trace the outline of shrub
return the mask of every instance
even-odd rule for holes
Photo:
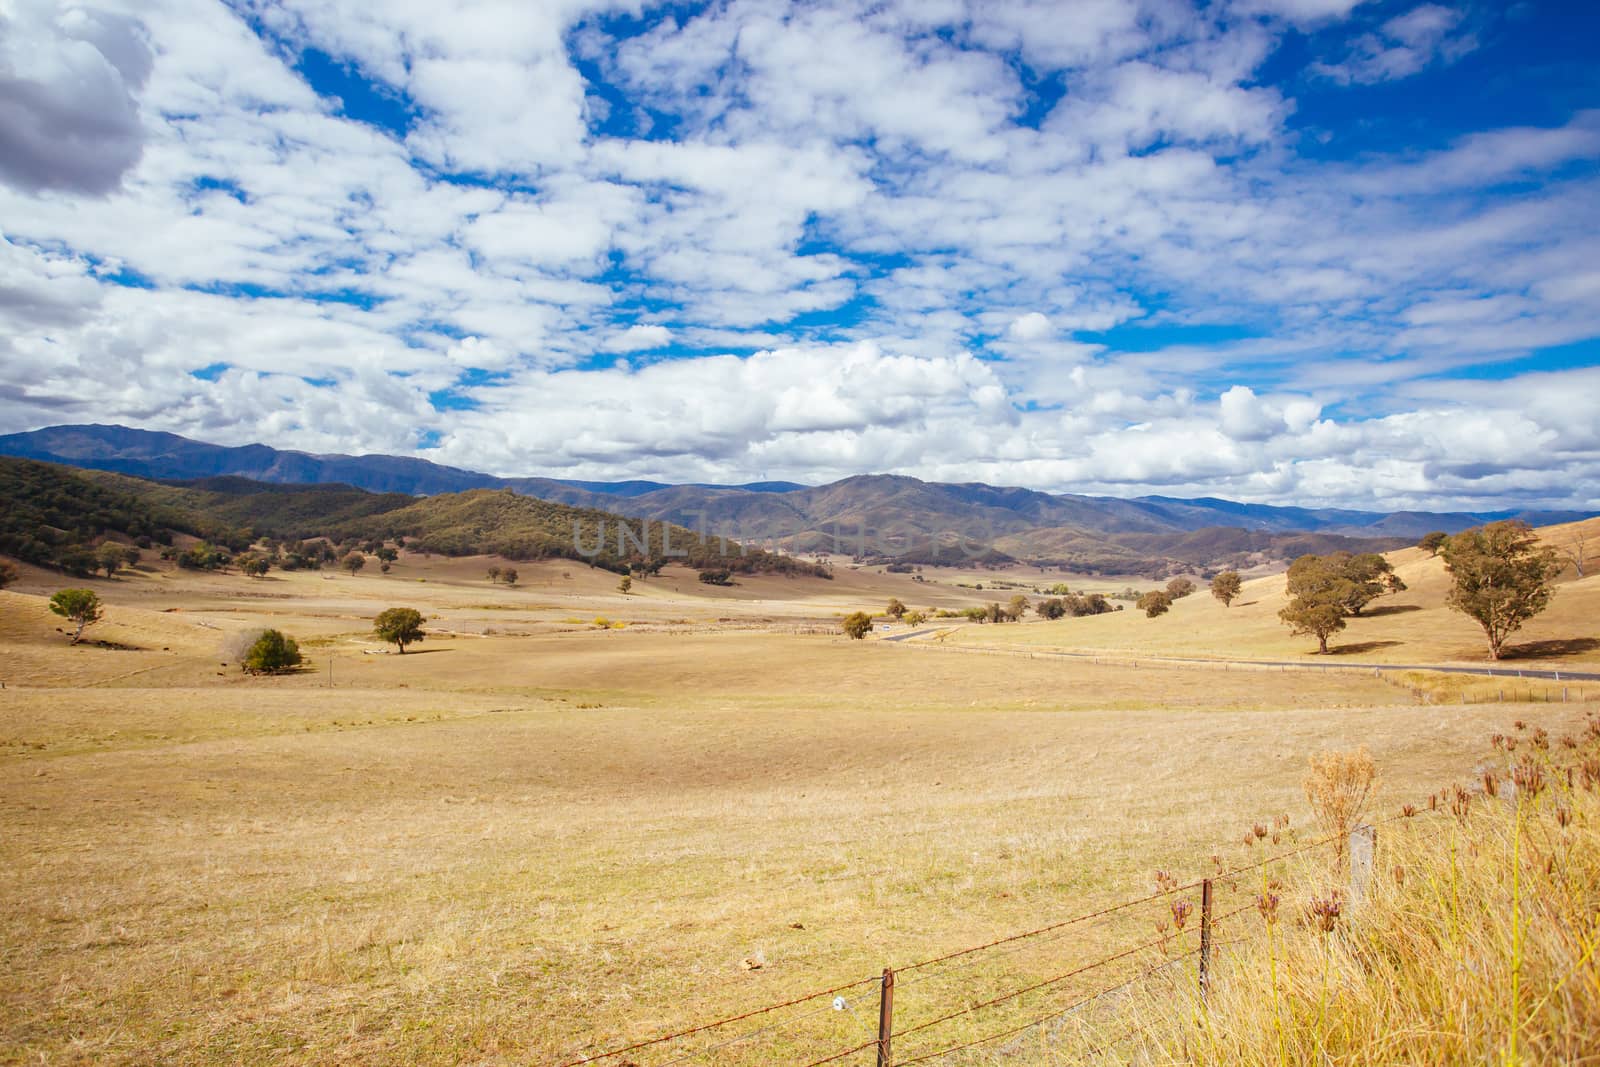
[[[249,674],[273,674],[285,672],[297,666],[303,661],[296,641],[275,629],[267,629],[254,641],[244,659],[242,667]]]
[[[730,586],[734,584],[731,577],[731,572],[727,569],[710,569],[699,571],[698,580],[705,584],[721,586]]]
[[[1147,617],[1152,618],[1165,614],[1170,610],[1172,601],[1170,595],[1164,591],[1150,591],[1139,597],[1135,606],[1146,613]]]
[[[860,640],[873,630],[873,619],[868,613],[858,611],[851,614],[842,620],[842,630],[850,639]]]

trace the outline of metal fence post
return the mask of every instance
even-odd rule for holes
[[[894,971],[886,967],[883,971],[880,989],[879,1031],[877,1045],[877,1067],[892,1067],[892,1024],[894,980]]]
[[[1206,1001],[1209,989],[1212,940],[1212,915],[1213,887],[1212,880],[1208,878],[1202,881],[1199,963],[1199,989],[1202,1002]]]

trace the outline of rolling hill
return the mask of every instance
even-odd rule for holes
[[[35,563],[80,570],[87,566],[84,548],[104,538],[170,543],[175,532],[221,542],[238,550],[261,538],[290,541],[323,538],[339,543],[405,538],[415,549],[446,555],[496,554],[515,561],[562,557],[621,572],[630,566],[678,562],[705,570],[831,576],[827,569],[789,557],[697,535],[693,530],[653,520],[628,520],[604,511],[575,508],[502,489],[475,489],[420,498],[404,494],[380,494],[340,484],[301,485],[265,484],[232,475],[171,484],[111,472],[82,470],[34,460],[0,457],[0,553]]]
[[[1522,518],[1536,524],[1576,521],[1583,513],[1511,511],[1484,513],[1375,512],[1257,505],[1212,498],[1180,499],[1155,495],[1131,499],[1045,492],[977,483],[932,483],[900,475],[860,475],[817,487],[770,481],[740,486],[672,485],[648,481],[602,482],[533,477],[503,478],[408,457],[319,455],[254,445],[229,448],[122,426],[75,425],[0,436],[0,453],[154,479],[177,480],[197,489],[217,491],[219,476],[277,485],[333,483],[381,494],[434,495],[485,489],[509,490],[553,504],[674,524],[692,531],[800,551],[927,563],[1022,559],[1092,572],[1148,574],[1153,577],[1179,570],[1283,561],[1307,551],[1390,548],[1435,529],[1451,532],[1497,518]],[[288,501],[261,488],[206,502],[201,510],[257,524]],[[364,513],[376,505],[354,497],[340,503]]]

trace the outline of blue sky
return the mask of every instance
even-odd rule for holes
[[[122,422],[227,443],[414,454],[494,473],[733,482],[772,477],[814,482],[875,470],[1070,491],[1215,495],[1265,502],[1430,508],[1600,504],[1600,12],[1590,3],[1354,0],[1139,0],[659,5],[568,0],[375,5],[319,0],[59,4],[20,0],[0,15],[0,181],[0,432],[71,421]]]

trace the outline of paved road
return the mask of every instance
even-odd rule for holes
[[[1397,664],[1354,661],[1318,662],[1276,660],[1191,658],[1164,656],[1137,656],[1138,661],[1154,663],[1180,663],[1206,665],[1231,664],[1316,670],[1355,670],[1388,672],[1429,671],[1442,673],[1558,681],[1600,681],[1600,672],[1595,672],[1507,667],[1478,667],[1423,664]],[[1129,653],[1094,652],[1012,646],[991,646],[973,645],[952,647],[970,650],[980,649],[1026,655],[1040,655],[1064,658],[1135,658]],[[899,642],[938,632],[934,629],[923,629],[881,638],[887,642]]]

